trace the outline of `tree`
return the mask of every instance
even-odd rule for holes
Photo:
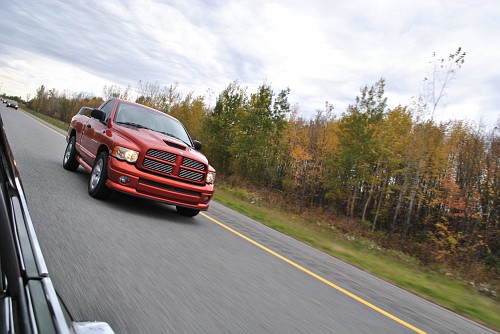
[[[399,210],[402,200],[401,192],[397,195],[400,189],[407,162],[407,157],[406,153],[411,143],[412,115],[410,111],[405,107],[399,106],[387,112],[382,123],[375,134],[377,140],[380,144],[380,148],[377,165],[379,166],[376,178],[378,185],[378,194],[375,196],[377,204],[374,208],[374,212],[372,220],[372,230],[375,230],[379,217],[388,224],[391,210]],[[393,230],[394,225],[390,223],[388,230]]]
[[[33,100],[33,108],[38,112],[42,112],[44,106],[44,102],[45,102],[47,98],[47,94],[45,90],[45,86],[43,85],[41,85],[36,91],[36,96]]]
[[[117,98],[127,100],[131,99],[130,98],[130,86],[127,86],[127,87],[122,94],[122,89],[123,88],[118,85],[114,84],[109,86],[105,85],[103,88],[103,96],[105,100],[109,99],[110,98]]]
[[[361,90],[361,94],[356,99],[356,104],[348,107],[347,112],[340,121],[339,128],[339,153],[329,161],[330,173],[328,182],[329,196],[336,200],[340,200],[341,206],[347,208],[346,213],[354,219],[356,208],[359,203],[371,201],[373,192],[373,181],[372,176],[377,168],[377,159],[380,149],[380,143],[377,142],[375,134],[382,121],[387,104],[384,95],[385,79],[380,79],[375,85],[369,88],[365,85]]]
[[[333,115],[333,106],[326,102],[324,110],[317,110],[314,118],[310,119],[306,119],[297,116],[297,111],[294,112],[289,120],[287,129],[283,137],[286,138],[285,146],[288,146],[288,156],[286,166],[286,173],[284,175],[287,193],[290,200],[297,201],[297,206],[310,208],[316,206],[323,206],[326,202],[326,186],[327,162],[329,158],[337,153],[338,141],[337,133],[338,131],[338,123]]]
[[[401,234],[405,240],[408,236],[412,221],[413,210],[421,180],[421,172],[425,157],[425,151],[419,148],[426,147],[434,115],[438,108],[440,101],[445,95],[447,88],[456,75],[456,71],[464,64],[465,54],[459,47],[456,52],[449,55],[448,59],[438,59],[434,53],[432,62],[430,62],[433,66],[430,78],[424,78],[425,87],[423,92],[415,104],[416,112],[420,117],[431,117],[427,124],[422,123],[424,131],[416,133],[421,137],[416,137],[415,144],[419,143],[421,144],[412,146],[413,151],[409,161],[410,163],[408,170],[411,174],[405,176],[409,184],[409,198],[406,215]]]
[[[136,100],[136,102],[153,108],[164,112],[168,114],[173,106],[179,103],[183,96],[177,91],[178,83],[176,83],[167,87],[166,86],[162,87],[157,83],[144,82],[141,80],[138,88],[139,96]]]
[[[231,174],[231,165],[233,161],[233,153],[231,148],[234,144],[246,103],[247,103],[246,89],[240,87],[238,83],[235,81],[231,83],[219,94],[213,111],[208,113],[205,123],[203,125],[206,141],[208,145],[207,154],[212,162],[217,168],[218,172],[224,174]]]
[[[288,99],[289,89],[284,89],[275,97],[271,88],[268,84],[263,84],[258,88],[256,93],[251,94],[250,98],[242,111],[237,133],[231,152],[234,157],[233,166],[235,171],[244,178],[250,180],[258,185],[265,185],[272,188],[277,180],[277,176],[283,168],[279,164],[284,154],[280,145],[282,132],[286,125],[286,116],[290,110]]]
[[[180,120],[188,130],[191,136],[196,139],[202,139],[202,127],[205,121],[206,114],[204,100],[203,96],[194,97],[193,93],[189,93],[182,101],[172,101],[172,105],[169,107],[170,111],[169,114],[174,117]]]

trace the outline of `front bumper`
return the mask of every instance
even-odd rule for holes
[[[135,165],[122,161],[110,156],[108,160],[108,177],[106,185],[110,188],[121,192],[170,204],[204,211],[208,209],[210,201],[213,195],[214,189],[213,185],[208,185],[201,186],[193,184],[182,182],[172,179],[148,173],[141,170],[137,169]],[[123,181],[128,178],[127,182]]]

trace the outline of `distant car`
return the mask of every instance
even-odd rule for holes
[[[15,108],[17,111],[18,107],[18,102],[13,100],[6,99],[6,106],[9,107]]]

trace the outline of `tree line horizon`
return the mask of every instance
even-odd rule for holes
[[[353,102],[340,116],[333,113],[334,107],[328,103],[310,119],[299,115],[299,105],[291,106],[288,100],[290,88],[275,92],[269,84],[264,83],[251,93],[234,80],[218,96],[213,107],[207,105],[206,97],[178,93],[176,84],[164,87],[148,82],[139,81],[137,102],[167,113],[181,120],[193,138],[203,141],[203,151],[220,176],[272,192],[279,197],[282,206],[297,212],[316,211],[347,219],[360,229],[379,236],[386,246],[394,245],[426,263],[445,263],[464,270],[479,265],[485,270],[496,274],[500,273],[500,134],[497,127],[487,131],[460,120],[436,122],[433,117],[439,110],[440,103],[455,75],[464,62],[465,52],[460,49],[445,59],[432,58],[432,72],[424,81],[423,92],[407,106],[388,107],[383,77],[371,86],[363,86]],[[108,98],[115,97],[130,100],[130,86],[124,91],[117,85],[103,87],[104,98],[65,91],[47,90],[42,84],[27,105],[34,110],[68,123],[73,115],[83,106],[96,107]]]

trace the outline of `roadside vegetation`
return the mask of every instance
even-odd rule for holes
[[[219,180],[214,200],[270,227],[345,261],[442,306],[498,330],[500,329],[500,305],[497,295],[492,295],[494,287],[498,288],[498,278],[478,280],[468,275],[464,275],[445,264],[435,264],[431,265],[423,263],[417,258],[402,251],[383,247],[383,238],[377,233],[372,233],[370,229],[352,228],[352,223],[346,218],[333,217],[326,213],[312,211],[296,212],[280,208],[275,204],[282,201],[276,195],[248,187],[242,187],[240,183],[233,180]]]
[[[498,297],[500,266],[500,129],[500,123],[481,127],[464,121],[435,122],[434,116],[441,110],[440,104],[457,72],[464,63],[465,53],[460,49],[446,58],[432,58],[430,73],[423,82],[422,93],[408,106],[388,107],[384,79],[363,87],[348,108],[340,116],[329,102],[311,118],[301,117],[299,106],[288,103],[289,88],[276,92],[265,82],[252,94],[235,82],[230,83],[217,97],[212,107],[211,97],[179,94],[176,85],[165,87],[139,81],[136,101],[167,113],[181,120],[194,138],[203,141],[203,151],[218,172],[216,200],[276,229],[321,249],[451,309],[500,329],[500,305]],[[65,131],[70,118],[83,106],[96,107],[109,97],[131,99],[130,87],[124,91],[118,86],[103,87],[103,98],[48,89],[41,85],[32,99],[27,98],[26,106],[35,112],[61,121]]]

